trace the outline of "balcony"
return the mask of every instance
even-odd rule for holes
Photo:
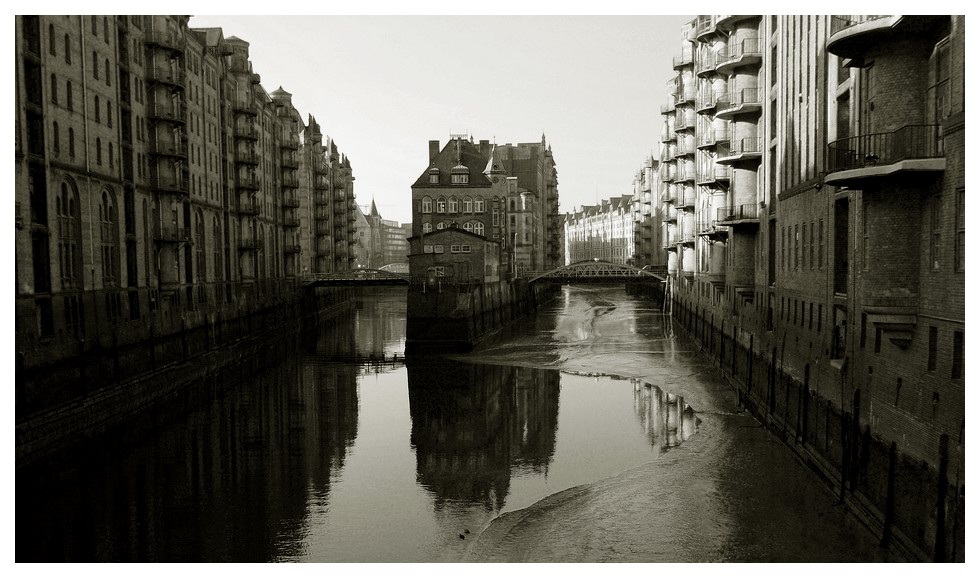
[[[157,83],[166,84],[182,89],[186,86],[186,79],[184,70],[158,65],[148,67],[145,71],[145,76],[148,81]]]
[[[285,228],[298,228],[300,225],[300,221],[298,217],[292,217],[286,216],[288,217],[284,217],[282,223]]]
[[[160,120],[182,124],[186,122],[184,116],[185,112],[181,104],[168,101],[167,102],[155,103],[148,107],[147,114],[148,117],[155,120]]]
[[[186,227],[180,227],[176,225],[163,225],[160,223],[156,223],[153,232],[153,237],[155,241],[163,243],[183,243],[190,242],[191,236],[190,228]]]
[[[244,238],[239,240],[238,247],[240,251],[256,251],[261,248],[260,243],[255,239],[246,239]]]
[[[238,207],[238,213],[244,215],[258,215],[260,211],[259,210],[259,206],[256,201],[251,199],[241,200],[240,199]]]
[[[677,175],[675,179],[676,182],[692,182],[696,180],[696,172],[694,166],[679,166],[677,171]]]
[[[686,139],[682,138],[678,138],[676,146],[676,151],[675,156],[680,157],[689,156],[694,154],[696,149],[693,143],[688,143]]]
[[[678,243],[683,245],[686,244],[691,244],[693,245],[695,241],[695,237],[692,231],[683,231],[679,236],[677,240]]]
[[[758,227],[759,223],[759,208],[758,204],[745,204],[735,207],[726,207],[717,209],[717,225],[722,226],[730,226],[734,228],[745,227]]]
[[[761,137],[749,137],[732,140],[729,151],[722,156],[721,152],[716,160],[718,164],[736,164],[748,162],[759,162],[762,156]]]
[[[299,184],[299,178],[294,174],[282,174],[280,182],[281,186],[285,189],[291,189],[298,188]]]
[[[695,129],[696,121],[694,115],[685,115],[679,114],[675,117],[674,132],[677,132]]]
[[[246,151],[236,151],[235,156],[235,161],[237,164],[252,165],[259,165],[259,159],[257,153],[253,150],[248,150]]]
[[[254,103],[247,99],[236,99],[232,105],[232,109],[235,114],[241,114],[254,117],[258,115],[259,111],[257,106]]]
[[[698,236],[706,237],[715,240],[722,240],[728,237],[728,229],[719,226],[717,221],[705,219],[702,219],[697,222],[697,232]],[[726,210],[728,209],[719,209],[719,211]]]
[[[188,154],[186,141],[182,140],[168,141],[162,140],[150,141],[148,144],[148,153],[153,156],[168,156],[186,160]]]
[[[723,185],[730,181],[731,177],[731,168],[717,165],[713,163],[708,166],[698,168],[696,184],[701,185],[706,185],[719,184]]]
[[[759,15],[715,15],[717,29],[726,30],[731,30],[734,24],[741,21],[752,19],[758,19],[762,17]]]
[[[666,223],[677,223],[677,210],[673,208],[669,208],[669,209],[665,211],[663,221]]]
[[[317,236],[329,236],[331,232],[330,223],[324,220],[316,220],[315,231]]]
[[[331,203],[329,196],[324,194],[320,194],[315,197],[314,204],[319,207],[329,206]]]
[[[300,206],[300,202],[296,195],[288,195],[284,195],[280,205],[285,208],[297,208]]]
[[[696,74],[699,76],[705,76],[714,73],[716,69],[718,60],[718,54],[709,50],[702,50],[697,60],[695,68]]]
[[[909,37],[922,38],[929,29],[949,22],[949,16],[935,15],[833,15],[831,19],[830,37],[827,44],[827,51],[842,58],[851,59],[850,66],[860,66],[867,51],[875,46]]]
[[[255,175],[250,174],[248,175],[238,175],[236,179],[236,187],[241,190],[259,190],[259,181]]]
[[[696,38],[699,40],[705,39],[709,36],[717,32],[715,17],[712,15],[699,15],[696,20],[694,29]]]
[[[673,101],[673,97],[669,95],[667,104],[661,105],[660,110],[661,114],[669,114],[675,111],[675,105]]]
[[[290,137],[284,139],[280,144],[281,149],[294,151],[299,149],[299,142],[294,139]]]
[[[739,115],[751,113],[759,113],[761,110],[761,90],[757,88],[744,88],[737,91],[718,97],[716,118],[727,120]]]
[[[682,50],[681,55],[673,57],[673,68],[676,70],[684,67],[693,63],[693,51],[689,50]]]
[[[827,145],[827,168],[826,183],[837,186],[854,186],[872,179],[900,176],[904,173],[937,173],[945,170],[944,147],[939,125],[907,125],[891,132],[863,135],[835,141]]]
[[[730,41],[724,53],[719,53],[718,64],[716,70],[718,74],[726,75],[730,74],[737,68],[750,65],[757,65],[761,63],[762,59],[762,52],[760,48],[760,40],[756,37],[749,37],[740,39],[735,38]]]
[[[688,104],[694,102],[698,93],[696,86],[692,84],[685,84],[677,89],[675,96],[675,105],[679,105]]]
[[[713,128],[712,128],[699,132],[698,139],[698,148],[704,149],[713,147],[719,143],[728,142],[729,138],[727,129]]]
[[[299,165],[299,161],[295,156],[291,155],[284,155],[281,161],[281,167],[288,169],[298,169]]]
[[[143,36],[144,43],[149,46],[159,47],[169,51],[175,54],[180,54],[184,52],[184,44],[183,39],[178,39],[167,32],[153,31],[148,31]]]
[[[189,179],[175,176],[157,174],[151,176],[151,187],[157,192],[173,194],[180,196],[185,196],[189,194]]]
[[[661,132],[661,142],[665,142],[664,143],[673,141],[675,139],[675,135],[673,130],[671,130],[669,126],[664,126]]]
[[[237,125],[234,128],[234,134],[235,138],[257,141],[259,137],[258,133],[258,129],[255,125],[249,124]]]
[[[695,111],[700,114],[707,114],[716,107],[717,97],[713,91],[709,90],[700,94],[699,94],[696,100]]]
[[[300,244],[283,244],[283,252],[286,254],[292,254],[300,252]]]

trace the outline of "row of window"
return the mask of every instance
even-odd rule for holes
[[[485,234],[485,226],[483,222],[479,221],[468,221],[463,224],[462,227],[464,231],[484,236]],[[442,230],[450,228],[456,223],[449,221],[443,221],[436,224],[435,227],[438,230]],[[431,233],[433,230],[433,225],[429,222],[424,222],[422,225],[422,234]]]
[[[446,251],[444,245],[440,244],[429,245],[428,243],[423,246],[423,253],[430,254],[442,254]],[[450,252],[454,254],[467,254],[471,253],[471,245],[467,244],[454,244],[450,246]]]
[[[807,222],[781,228],[781,238],[780,261],[782,270],[806,270],[808,262],[812,271],[815,267],[822,271],[824,264],[824,242],[825,232],[823,219],[809,222],[809,235]]]
[[[472,198],[468,196],[461,200],[454,196],[449,198],[443,197],[438,197],[435,201],[435,211],[437,214],[476,213],[485,213],[485,200],[481,197]],[[420,199],[420,212],[424,214],[429,214],[433,212],[433,200],[427,196]]]

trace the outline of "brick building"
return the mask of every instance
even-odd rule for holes
[[[652,155],[645,160],[643,167],[637,173],[634,180],[633,205],[632,209],[634,222],[634,246],[633,265],[640,267],[649,265],[659,267],[665,264],[665,255],[662,249],[661,204],[662,189],[666,185],[660,180],[659,166],[660,160]]]
[[[499,281],[501,276],[501,251],[499,242],[488,239],[484,236],[454,226],[415,236],[408,239],[410,247],[408,258],[411,275],[421,275],[447,281],[456,284],[479,284]]]
[[[303,273],[349,268],[353,176],[347,158],[337,158],[337,147],[327,136],[326,145],[313,118],[304,126],[286,91],[265,92],[248,59],[249,44],[215,28],[191,29],[186,16],[17,16],[16,21],[15,199],[16,203],[16,340],[22,366],[26,369],[83,354],[112,334],[114,345],[141,340],[167,323],[188,326],[280,299]]]
[[[558,264],[560,256],[560,237],[558,215],[557,173],[551,151],[543,136],[540,143],[496,145],[484,140],[477,144],[465,135],[454,135],[440,152],[439,141],[429,141],[429,166],[412,186],[413,220],[413,236],[455,226],[501,243],[504,271],[518,275]]]
[[[956,551],[957,505],[963,496],[964,434],[965,221],[964,164],[964,18],[952,16],[746,16],[699,16],[682,29],[681,48],[664,108],[660,173],[667,184],[663,207],[665,245],[673,302],[700,325],[722,326],[778,365],[780,374],[802,385],[802,448],[820,458],[846,463],[842,470],[884,520],[886,488],[873,472],[889,471],[887,449],[893,443],[896,483],[925,493],[895,505],[893,521],[914,545],[942,560],[964,555]],[[831,415],[857,433],[832,440]],[[826,435],[807,423],[810,419],[826,420]],[[863,434],[865,446],[844,452]],[[886,451],[876,464],[875,447]]]

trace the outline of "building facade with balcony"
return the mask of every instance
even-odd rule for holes
[[[247,41],[224,36],[220,28],[192,29],[187,16],[44,16],[16,17],[15,199],[16,203],[16,338],[25,371],[104,349],[111,335],[113,347],[140,341],[177,327],[189,327],[263,307],[284,297],[302,273],[301,253],[310,251],[307,238],[314,225],[311,199],[301,194],[300,183],[310,179],[300,171],[301,140],[307,130],[286,91],[265,92],[249,61]],[[18,404],[50,403],[58,396],[18,392]],[[346,196],[352,194],[349,161],[337,162]],[[350,205],[339,207],[347,231]],[[346,259],[330,266],[348,268]]]
[[[962,560],[962,512],[964,448],[965,206],[964,181],[964,19],[953,16],[757,16],[710,15],[698,17],[683,30],[676,76],[668,85],[674,97],[664,108],[660,173],[668,188],[663,203],[665,243],[673,302],[702,335],[748,348],[763,367],[773,362],[766,418],[797,437],[796,446],[826,465],[890,538],[916,557]],[[680,93],[691,74],[696,78],[695,177],[693,188],[685,181],[688,95]],[[888,479],[916,487],[915,497],[890,492]],[[799,384],[799,393],[780,400],[783,383]],[[780,406],[800,416],[792,423],[772,409]],[[820,419],[836,427],[819,429]]]

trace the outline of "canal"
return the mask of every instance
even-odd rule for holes
[[[17,472],[16,553],[17,561],[604,561],[867,561],[889,559],[867,532],[837,504],[829,491],[751,417],[741,412],[718,374],[650,301],[628,296],[622,287],[566,287],[555,301],[532,318],[517,323],[476,352],[453,358],[405,358],[405,288],[379,288],[365,291],[350,312],[311,335],[291,337],[282,364],[229,383],[211,384],[177,406],[188,408],[176,418],[143,420],[112,435]]]

